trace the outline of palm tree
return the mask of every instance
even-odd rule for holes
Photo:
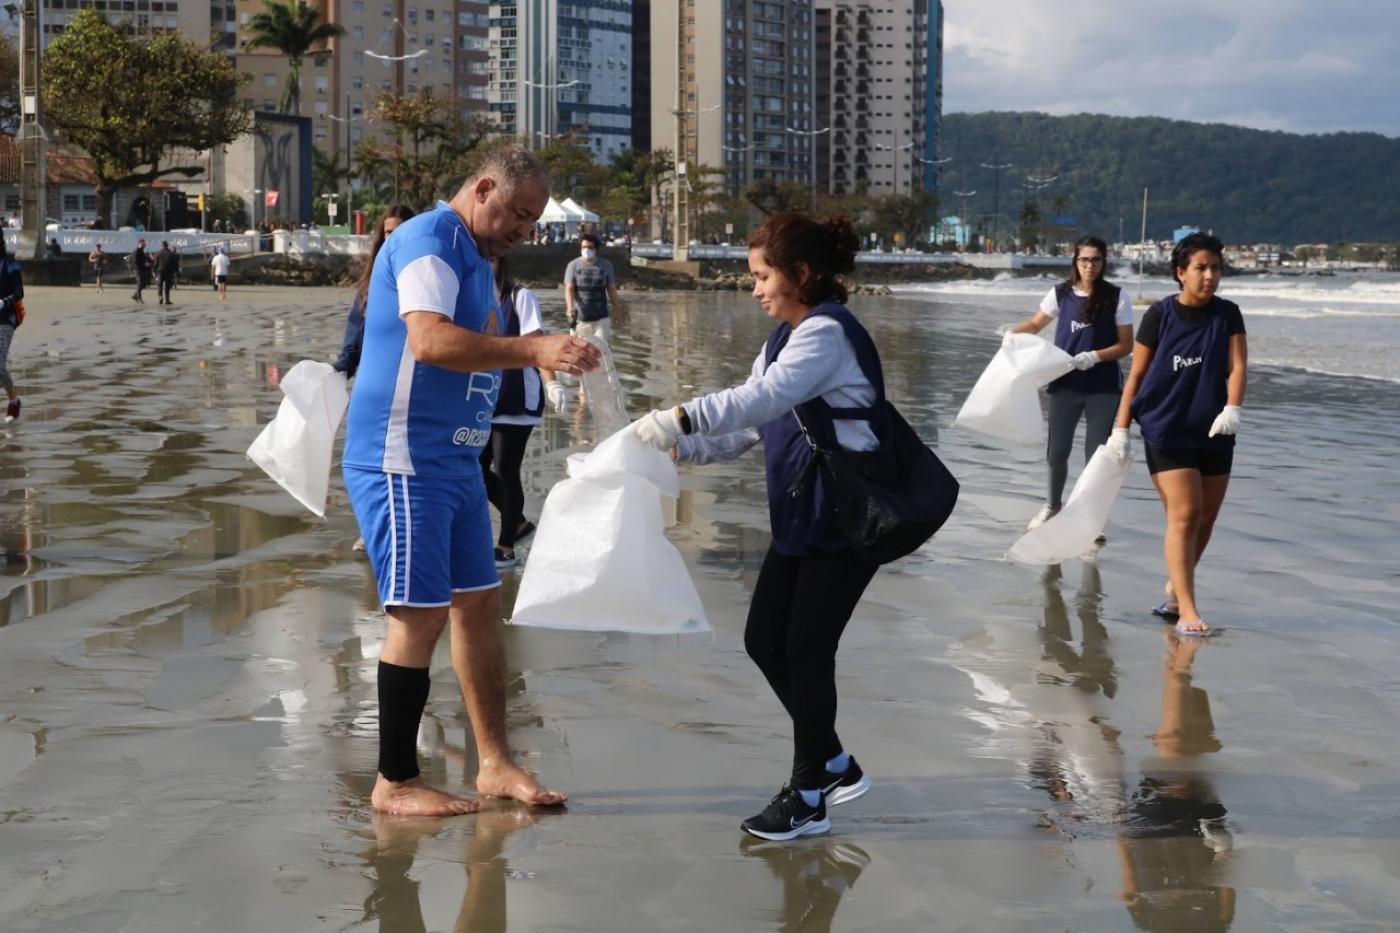
[[[290,69],[280,108],[281,112],[300,116],[300,69],[303,57],[315,46],[345,33],[341,25],[321,21],[319,11],[296,0],[287,0],[283,3],[264,0],[263,11],[254,15],[247,26],[251,37],[246,47],[249,51],[264,48],[274,49],[287,57]]]

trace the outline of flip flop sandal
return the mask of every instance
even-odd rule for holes
[[[1179,617],[1179,610],[1173,606],[1170,600],[1165,600],[1160,604],[1149,611],[1154,615],[1169,621],[1176,621]]]

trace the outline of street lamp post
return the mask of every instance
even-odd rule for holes
[[[816,137],[830,132],[830,126],[808,131],[788,126],[785,131],[791,134],[808,137],[810,141],[809,163],[811,182],[811,210],[815,213],[817,204],[816,187],[817,180],[816,173],[816,159],[815,155]]]
[[[994,245],[1000,247],[998,231],[999,213],[999,179],[1002,171],[1013,167],[1013,163],[980,163],[982,168],[994,170],[994,193],[993,230],[992,237]]]
[[[21,112],[19,130],[21,138],[21,208],[24,226],[34,238],[34,259],[45,257],[47,199],[46,182],[45,134],[42,124],[42,100],[40,83],[42,42],[42,0],[21,0],[20,65],[19,79]]]

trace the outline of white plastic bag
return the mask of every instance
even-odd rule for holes
[[[1121,464],[1109,452],[1106,446],[1100,446],[1090,460],[1060,512],[1016,541],[1006,556],[1010,559],[1032,564],[1053,564],[1081,556],[1092,547],[1097,537],[1102,533],[1129,469],[1129,464]]]
[[[347,377],[326,363],[304,359],[289,370],[278,385],[285,395],[277,414],[248,448],[247,455],[299,502],[320,517],[324,517],[335,435],[348,404]]]
[[[978,380],[955,419],[955,424],[1016,443],[1036,443],[1044,440],[1043,420],[1037,392],[1039,388],[1073,369],[1072,357],[1049,341],[1030,334],[1012,334],[999,350]]]
[[[679,551],[665,538],[660,495],[678,496],[679,482],[670,457],[647,446],[625,429],[613,435],[581,461],[571,459],[568,478],[556,484],[547,497],[520,584],[512,617],[512,624],[584,631],[616,631],[647,634],[672,634],[708,631],[710,625]]]

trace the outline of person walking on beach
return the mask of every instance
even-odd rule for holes
[[[105,270],[107,255],[104,251],[100,243],[95,243],[92,250],[89,255],[88,260],[94,271],[96,286],[99,292],[104,291],[102,278]]]
[[[521,147],[507,146],[490,153],[451,199],[403,223],[376,256],[365,311],[365,336],[356,386],[350,398],[343,462],[345,482],[389,621],[378,668],[379,767],[370,802],[377,811],[440,816],[476,812],[479,803],[429,785],[420,777],[416,749],[419,725],[429,692],[429,665],[443,630],[449,628],[453,665],[471,722],[479,760],[478,792],[543,805],[563,804],[566,795],[545,788],[512,761],[506,733],[505,662],[500,619],[500,579],[492,559],[491,524],[478,455],[488,440],[502,370],[533,366],[578,374],[598,366],[600,352],[586,341],[569,336],[501,337],[489,259],[501,256],[524,237],[549,200],[549,183],[542,162]]]
[[[158,303],[165,304],[171,304],[171,293],[179,270],[179,258],[178,254],[167,241],[162,241],[161,248],[156,255],[154,263],[158,289]]]
[[[144,303],[142,293],[149,283],[151,261],[146,252],[144,238],[140,238],[136,248],[131,255],[131,260],[135,277],[136,287],[132,299]]]
[[[23,319],[23,302],[24,293],[22,273],[19,263],[8,255],[3,237],[0,237],[0,384],[4,389],[8,400],[5,421],[11,423],[20,419],[21,401],[15,388],[8,367],[9,355],[15,331]]]
[[[1195,569],[1209,541],[1228,486],[1247,379],[1247,346],[1244,322],[1238,305],[1215,295],[1223,271],[1223,243],[1212,235],[1197,232],[1182,239],[1173,250],[1172,263],[1181,291],[1156,303],[1145,313],[1137,333],[1131,370],[1124,387],[1108,449],[1124,463],[1130,455],[1129,422],[1137,420],[1142,435],[1148,468],[1165,510],[1166,600],[1151,611],[1175,623],[1178,633],[1203,636],[1212,632],[1199,613],[1195,588]]]
[[[610,261],[598,256],[599,241],[595,234],[585,233],[579,237],[580,256],[568,262],[564,276],[566,317],[575,335],[585,338],[597,336],[606,342],[611,338],[611,312],[621,312],[614,269]]]
[[[489,502],[500,512],[500,528],[494,553],[496,568],[503,569],[516,565],[515,544],[535,532],[535,525],[523,517],[524,492],[520,473],[528,441],[535,425],[540,423],[546,398],[557,415],[567,412],[567,393],[551,371],[526,368],[503,371],[499,395],[492,420],[490,438],[480,457]],[[510,277],[507,258],[502,257],[493,261],[497,299],[501,313],[502,333],[506,336],[531,336],[544,332],[538,299],[530,289],[515,284]]]
[[[852,270],[860,242],[844,216],[818,221],[796,211],[771,215],[749,241],[749,266],[755,281],[753,295],[776,324],[744,384],[646,415],[632,424],[636,437],[689,463],[732,459],[762,440],[773,538],[754,589],[745,630],[745,646],[793,721],[795,750],[792,776],[764,810],[742,823],[744,831],[764,839],[783,840],[829,831],[827,808],[865,795],[871,784],[836,734],[835,655],[845,626],[877,567],[859,559],[836,527],[834,509],[803,428],[827,449],[872,450],[879,446],[884,412],[874,407],[884,386],[880,358],[867,332],[843,305],[848,291],[839,276]]]
[[[1007,333],[1038,333],[1052,322],[1056,322],[1054,344],[1074,357],[1075,370],[1048,384],[1048,486],[1046,503],[1030,522],[1027,530],[1034,530],[1060,511],[1074,435],[1082,416],[1086,421],[1084,453],[1086,463],[1111,434],[1123,385],[1118,361],[1132,351],[1133,310],[1127,293],[1104,277],[1108,253],[1107,244],[1097,236],[1085,236],[1076,241],[1068,279],[1048,290],[1034,316],[1009,329]]]
[[[226,247],[220,246],[211,261],[211,270],[218,293],[219,300],[226,300],[227,284],[231,263]]]
[[[405,221],[411,219],[415,212],[409,207],[402,205],[392,205],[376,223],[372,231],[369,251],[362,271],[356,284],[356,290],[347,316],[344,338],[340,354],[332,364],[333,368],[353,380],[358,370],[363,345],[365,325],[364,307],[368,296],[372,271],[376,259],[387,237]]]

